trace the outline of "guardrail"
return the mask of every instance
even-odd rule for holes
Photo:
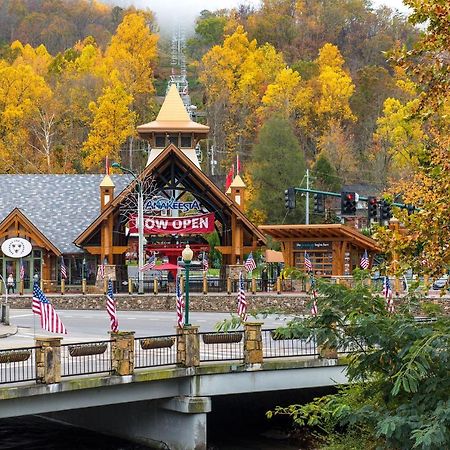
[[[72,344],[61,344],[61,377],[102,373],[111,373],[112,369],[111,358],[111,340],[100,341]]]
[[[314,338],[307,339],[287,338],[277,334],[275,329],[268,330],[261,330],[262,338],[263,358],[284,358],[289,357],[312,356],[316,357],[320,354]]]
[[[36,364],[36,353],[41,347],[27,347],[23,348],[0,350],[0,384],[17,383],[27,381],[37,381]]]
[[[61,378],[103,373],[117,375],[132,375],[135,369],[168,366],[195,367],[201,363],[217,361],[240,361],[243,365],[261,364],[267,358],[318,357],[319,352],[314,339],[284,339],[277,335],[275,329],[261,330],[261,323],[246,322],[243,330],[227,332],[198,332],[198,327],[191,326],[179,329],[179,333],[174,335],[151,336],[135,338],[133,332],[125,332],[111,333],[111,340],[61,344],[61,338],[52,337],[46,338],[38,338],[35,342],[41,346],[27,348],[0,350],[0,384],[34,381],[45,384],[61,382]]]
[[[155,336],[136,338],[135,337],[134,364],[135,369],[161,366],[168,365],[175,365],[177,362],[177,347],[176,343],[179,335],[167,336]]]
[[[244,353],[244,335],[243,331],[236,331],[232,332],[220,333],[215,332],[205,333],[199,333],[200,345],[200,362],[214,361],[237,360],[242,360]]]

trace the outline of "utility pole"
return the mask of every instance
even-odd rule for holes
[[[309,224],[309,169],[307,169],[306,172],[306,184],[307,188],[306,195],[306,203],[305,220],[305,224]]]

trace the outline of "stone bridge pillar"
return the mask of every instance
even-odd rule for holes
[[[251,366],[255,364],[263,364],[263,358],[262,337],[261,330],[262,322],[244,322],[244,364]]]
[[[113,374],[122,376],[132,375],[134,371],[134,337],[135,331],[131,332],[111,332],[111,353]]]
[[[185,326],[185,327],[177,329],[177,363],[185,367],[196,367],[200,365],[200,348],[198,331],[199,327],[197,326]]]
[[[35,359],[37,383],[48,384],[59,383],[61,380],[61,342],[62,338],[58,337],[43,337],[41,338],[36,338],[35,340],[36,350],[36,361]]]

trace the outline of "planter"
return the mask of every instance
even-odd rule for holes
[[[31,351],[27,350],[21,350],[17,351],[9,351],[0,353],[0,363],[4,363],[19,362],[28,360],[31,355]]]
[[[102,354],[106,351],[107,347],[106,342],[101,344],[85,344],[69,346],[69,353],[71,357],[85,356],[98,354]]]
[[[323,346],[319,346],[318,348],[319,356],[320,358],[331,359],[336,359],[338,358],[337,353],[337,349],[333,347]]]
[[[287,337],[279,334],[274,331],[271,331],[271,336],[272,340],[291,340],[296,338],[291,337]]]
[[[203,334],[202,337],[204,344],[227,343],[237,343],[242,340],[243,332],[226,332],[224,333],[219,333]]]
[[[140,345],[143,350],[147,349],[164,348],[168,348],[172,347],[175,341],[175,338],[169,337],[163,337],[161,338],[149,338],[141,340],[140,341]]]

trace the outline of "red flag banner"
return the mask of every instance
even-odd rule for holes
[[[234,164],[233,164],[228,173],[226,179],[225,188],[225,190],[226,192],[232,183],[234,176]]]
[[[144,216],[144,234],[199,234],[210,233],[214,231],[214,222],[215,220],[214,213],[209,213],[207,214],[191,216],[175,217],[151,216]],[[137,224],[137,215],[134,214],[130,216],[129,225],[130,233],[138,233]]]

